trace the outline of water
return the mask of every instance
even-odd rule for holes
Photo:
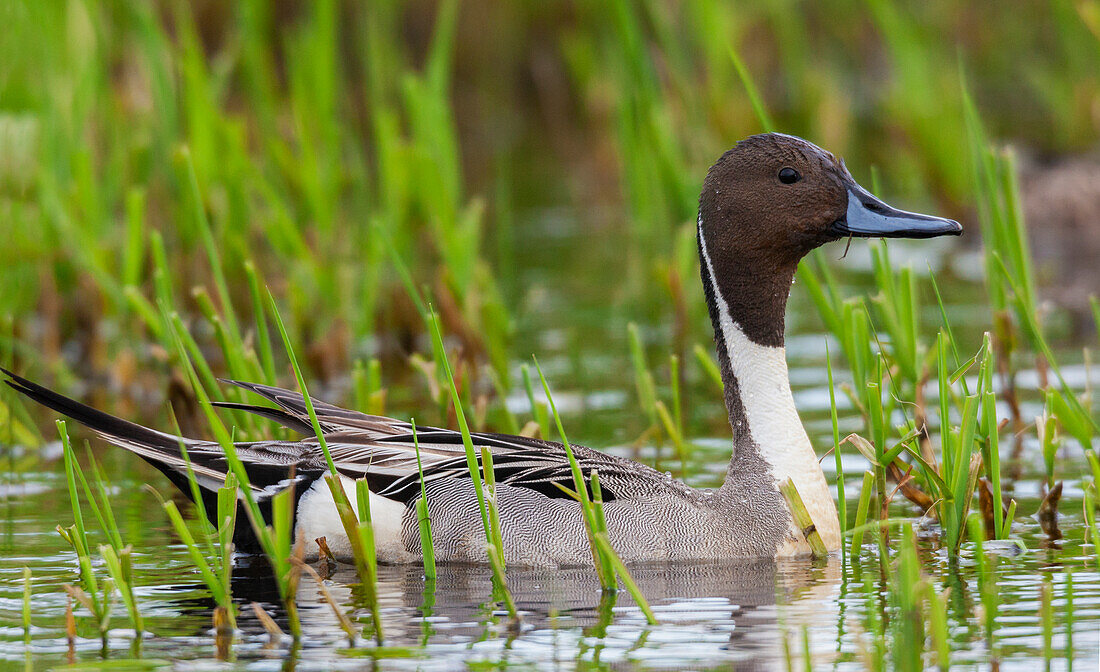
[[[53,528],[72,521],[56,449],[39,462],[6,445],[0,496],[0,669],[46,669],[66,663],[133,659],[174,661],[177,669],[321,670],[338,669],[448,670],[457,669],[782,669],[790,656],[800,667],[805,635],[814,669],[862,669],[873,664],[873,620],[893,617],[872,545],[845,569],[840,560],[641,566],[632,571],[661,623],[649,627],[627,594],[602,599],[594,573],[589,569],[509,570],[508,581],[524,619],[517,629],[495,608],[489,572],[482,567],[442,566],[435,586],[426,585],[417,567],[382,567],[379,588],[387,641],[381,650],[362,639],[349,643],[312,580],[303,578],[299,599],[305,637],[299,646],[270,641],[248,605],[255,601],[279,619],[277,601],[264,571],[243,559],[236,571],[234,593],[241,605],[240,634],[228,661],[218,661],[211,625],[212,604],[146,482],[167,494],[171,488],[156,471],[119,449],[95,448],[115,487],[113,502],[124,540],[134,545],[138,597],[150,635],[136,648],[122,604],[117,603],[106,647],[81,609],[77,609],[77,638],[71,648],[65,633],[66,595],[62,585],[76,580],[74,554]],[[557,398],[572,439],[678,470],[670,449],[634,441],[646,424],[636,407],[624,334],[629,308],[554,268],[556,238],[539,253],[516,259],[525,270],[514,283],[529,314],[521,317],[518,353],[536,351],[559,391]],[[1000,597],[994,646],[1002,670],[1031,670],[1044,663],[1044,640],[1038,617],[1040,589],[1049,580],[1054,596],[1053,669],[1096,669],[1100,639],[1100,582],[1096,549],[1083,543],[1079,478],[1088,471],[1079,449],[1067,442],[1057,469],[1067,479],[1060,523],[1066,538],[1050,543],[1035,520],[1042,463],[1033,440],[1027,441],[1014,492],[1020,507],[1013,534],[1023,544],[991,547],[992,577]],[[898,501],[891,512],[918,525],[924,572],[939,590],[949,589],[949,621],[953,667],[988,670],[991,657],[982,629],[978,579],[968,553],[956,567],[947,562],[911,506]],[[831,442],[821,328],[797,286],[791,308],[789,354],[797,404],[818,447]],[[685,413],[693,450],[686,480],[697,486],[718,485],[728,459],[728,432],[720,396],[700,382],[688,389]],[[950,311],[972,316],[956,325],[976,344],[982,293],[975,284],[953,280]],[[334,598],[363,626],[369,614],[350,586],[355,576],[342,567],[329,581]],[[21,624],[23,566],[33,572],[33,628],[27,645]],[[844,456],[850,512],[855,509],[859,476],[867,464],[855,453]],[[612,288],[621,269],[610,266],[585,274],[584,283],[602,279]],[[667,328],[655,319],[642,331],[654,342],[667,344]],[[842,395],[842,434],[860,427]],[[1025,397],[1024,417],[1031,417],[1041,408],[1035,396]],[[424,402],[413,399],[391,412],[406,416]],[[1072,611],[1067,604],[1066,571],[1072,571]],[[1084,382],[1084,367],[1066,369],[1069,377]],[[861,251],[854,246],[848,260],[859,268]],[[938,324],[937,310],[929,309],[926,324]],[[885,652],[888,664],[894,654],[888,639]],[[833,480],[833,459],[823,463]]]
[[[799,655],[803,628],[807,629],[815,668],[863,669],[871,639],[864,628],[867,612],[883,610],[883,594],[877,588],[877,558],[868,550],[857,564],[861,572],[845,571],[838,557],[823,561],[748,562],[636,567],[633,573],[661,623],[649,628],[626,594],[601,602],[597,581],[590,569],[509,570],[508,580],[524,619],[518,632],[492,607],[490,572],[480,567],[443,567],[434,588],[427,587],[418,567],[382,567],[379,588],[388,646],[384,653],[373,657],[367,641],[350,645],[312,581],[304,579],[299,597],[305,637],[298,650],[283,642],[272,646],[257,620],[245,609],[240,618],[241,638],[234,650],[234,665],[241,669],[392,669],[451,670],[482,662],[536,669],[570,669],[582,662],[656,669],[772,669],[785,664],[784,638]],[[105,651],[91,623],[77,616],[79,638],[71,655],[66,640],[64,583],[74,580],[75,559],[50,526],[68,518],[63,481],[54,474],[33,474],[6,492],[0,570],[0,669],[45,669],[73,658],[82,661],[131,657],[133,646],[121,604]],[[997,558],[993,574],[1001,597],[996,644],[1003,669],[1031,670],[1042,657],[1042,639],[1037,617],[1040,584],[1049,576],[1054,590],[1056,654],[1073,656],[1078,669],[1095,669],[1100,625],[1100,580],[1093,548],[1080,540],[1079,501],[1064,501],[1062,527],[1068,537],[1058,546],[1047,545],[1037,523],[1022,517],[1015,530],[1028,550],[990,549]],[[117,481],[125,537],[135,543],[139,598],[150,632],[140,651],[144,657],[201,661],[200,669],[216,669],[210,619],[212,605],[179,544],[158,517],[142,525],[140,511],[158,511],[154,496],[142,488],[143,467]],[[986,667],[989,659],[978,614],[977,579],[969,561],[956,568],[930,551],[924,568],[940,586],[951,586],[953,662],[963,669]],[[276,597],[264,574],[244,565],[238,568],[233,591],[244,607],[254,600],[277,614]],[[352,594],[353,573],[341,567],[329,583],[335,599],[363,624],[369,622],[369,611]],[[25,648],[20,621],[23,565],[31,568],[34,579],[32,643]],[[1073,569],[1073,614],[1065,609],[1065,569]],[[1020,502],[1021,511],[1033,511],[1038,503],[1029,498]],[[876,583],[875,592],[865,593],[864,578]]]

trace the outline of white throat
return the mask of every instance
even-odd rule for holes
[[[761,345],[752,341],[732,318],[727,302],[720,289],[706,244],[700,215],[698,221],[701,254],[717,306],[719,326],[732,372],[737,381],[738,390],[748,427],[740,430],[746,430],[768,464],[776,487],[788,478],[795,484],[827,546],[831,549],[839,547],[839,527],[833,498],[807,434],[802,424],[793,400],[784,348]]]

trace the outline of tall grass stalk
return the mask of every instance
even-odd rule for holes
[[[369,518],[369,493],[366,488],[366,481],[358,483],[361,519],[356,516],[342,482],[343,478],[337,469],[328,446],[325,434],[320,425],[313,402],[273,295],[268,292],[269,309],[285,348],[307,411],[313,431],[330,472],[325,477],[350,546],[361,585],[366,593],[366,598],[371,611],[376,639],[380,645],[384,639],[383,628],[377,596],[377,569],[372,527]],[[290,549],[286,549],[288,559]],[[287,535],[292,534],[288,529]]]
[[[80,587],[66,587],[70,595],[89,610],[95,620],[102,639],[106,642],[111,613],[110,604],[110,584],[106,584],[101,587],[93,569],[89,552],[89,545],[76,484],[78,467],[67,430],[65,421],[59,419],[56,423],[63,446],[64,466],[74,524],[68,528],[57,526],[56,530],[73,548],[77,555],[78,573],[80,580]]]
[[[134,580],[132,562],[132,546],[127,546],[118,551],[112,545],[99,545],[99,551],[109,574],[124,603],[136,633],[136,638],[139,642],[144,632],[144,619],[140,611],[134,591]]]
[[[538,425],[541,436],[547,440],[551,440],[550,414],[546,404],[540,400],[536,398],[531,374],[527,363],[521,365],[521,371],[525,392],[528,399],[531,410],[532,416]]]
[[[842,461],[838,416],[835,393],[835,387],[833,375],[832,361],[829,351],[828,343],[826,341],[826,359],[827,381],[829,389],[831,423],[833,435],[833,446],[836,474],[837,500],[841,538],[847,538],[847,503],[845,489],[845,476]],[[847,553],[846,545],[841,544],[842,562],[846,559]]]
[[[786,500],[794,521],[802,532],[812,551],[812,555],[816,560],[828,556],[828,551],[818,531],[815,522],[810,515],[793,481],[789,477],[779,484],[779,490],[784,496]]]
[[[692,350],[697,360],[706,377],[718,391],[724,390],[724,382],[719,367],[711,353],[701,345],[697,343]]]
[[[586,483],[582,471],[569,442],[545,377],[536,358],[534,363],[548,401],[570,468],[576,495],[591,548],[595,568],[604,591],[618,590],[616,575],[622,580],[650,624],[656,624],[656,618],[629,571],[611,544],[604,516],[602,492],[599,485],[598,472],[592,471],[590,483]],[[589,498],[589,486],[593,496]]]
[[[866,398],[868,402],[868,412],[875,458],[872,464],[875,482],[875,493],[877,501],[877,511],[879,519],[885,519],[887,515],[888,494],[886,490],[886,468],[887,464],[884,458],[887,450],[886,445],[886,436],[887,418],[884,412],[880,387],[880,382],[866,382]],[[882,380],[877,375],[875,380]]]
[[[218,491],[218,517],[225,521],[216,531],[221,553],[209,551],[204,556],[190,529],[173,501],[164,499],[162,505],[176,533],[187,551],[192,564],[199,573],[204,583],[210,591],[216,604],[222,609],[230,629],[236,629],[236,607],[232,598],[231,578],[232,570],[232,538],[235,521],[238,488],[236,478],[233,474],[227,474],[226,485]],[[209,545],[211,534],[205,533],[204,537]]]
[[[980,428],[983,439],[982,453],[985,472],[991,484],[993,500],[993,518],[994,528],[991,532],[994,539],[1004,539],[1007,535],[1007,524],[1011,523],[1010,519],[1006,521],[1003,506],[999,444],[999,427],[996,411],[996,399],[993,386],[994,355],[991,336],[988,332],[984,335],[982,360],[979,369],[979,386],[981,398],[981,417]]]
[[[594,538],[601,528],[596,508],[593,504],[589,495],[589,488],[566,435],[546,380],[536,359],[535,366],[559,434],[570,468],[574,487],[574,491],[581,509],[582,518],[589,541],[594,564],[603,590],[617,590],[617,585],[612,561],[601,549]]]
[[[852,535],[851,548],[850,554],[853,559],[858,558],[863,544],[864,529],[867,523],[874,480],[874,473],[865,470],[863,477],[856,513],[856,517],[853,527],[847,532]]]
[[[657,395],[655,382],[647,364],[640,332],[637,324],[631,322],[628,326],[628,337],[630,348],[630,353],[635,375],[635,384],[640,406],[646,414],[652,427],[658,427]]]
[[[426,490],[415,418],[410,420],[417,461],[417,465],[421,488],[421,494],[415,503],[420,538],[425,578],[433,581],[437,575],[433,540],[426,494]]]
[[[1092,295],[1089,298],[1095,329],[1096,328],[1098,341],[1100,341],[1100,296]]]
[[[233,439],[216,413],[208,395],[200,381],[184,343],[185,330],[178,314],[170,312],[170,305],[161,305],[172,336],[176,353],[218,444],[223,450],[230,472],[236,477],[244,509],[261,548],[271,565],[277,588],[287,616],[292,636],[298,639],[302,632],[295,601],[297,569],[290,562],[291,541],[288,536],[279,539],[276,532],[291,535],[289,520],[285,517],[291,510],[285,505],[291,490],[285,490],[274,497],[272,501],[273,515],[278,507],[282,510],[284,517],[273,516],[272,525],[267,522],[261,512],[246,470],[237,452]]]
[[[741,82],[749,99],[752,109],[764,132],[774,132],[777,127],[770,117],[759,91],[756,86],[747,67],[736,50],[731,46],[729,50],[729,54]]]
[[[463,443],[468,471],[474,488],[487,545],[487,553],[493,572],[496,587],[502,594],[510,615],[513,619],[519,616],[506,582],[504,550],[495,499],[496,495],[492,472],[491,454],[488,449],[475,450],[461,399],[447,355],[438,316],[429,305],[427,314],[436,360],[442,365]],[[482,474],[489,484],[488,493],[483,485]]]
[[[993,661],[998,659],[995,637],[996,631],[996,620],[998,615],[1000,600],[998,589],[995,579],[996,565],[996,558],[988,556],[985,552],[981,523],[977,515],[969,517],[968,522],[974,557],[975,569],[978,579],[978,586],[981,606],[980,621],[986,641],[987,648]]]
[[[22,571],[23,577],[22,623],[24,634],[24,644],[29,645],[31,640],[32,620],[32,573],[29,567],[24,566]]]
[[[132,564],[133,548],[129,545],[124,546],[113,511],[109,495],[110,485],[91,453],[89,446],[87,453],[93,477],[94,490],[90,485],[79,464],[73,459],[74,470],[80,481],[87,501],[110,543],[99,545],[98,549],[107,571],[127,610],[128,615],[136,633],[136,641],[140,642],[144,629],[144,619],[140,611],[134,591],[135,578]]]

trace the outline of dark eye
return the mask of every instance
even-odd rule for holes
[[[801,175],[795,169],[788,167],[784,167],[778,172],[778,177],[781,182],[785,184],[793,184],[801,179]]]

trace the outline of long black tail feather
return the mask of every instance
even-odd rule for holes
[[[60,413],[101,434],[145,445],[165,452],[176,457],[180,456],[179,443],[182,440],[186,446],[193,445],[195,441],[157,431],[112,415],[86,405],[33,382],[0,366],[0,371],[9,378],[5,383],[15,390],[40,404]]]
[[[228,466],[224,454],[216,443],[186,438],[154,430],[93,408],[0,367],[0,371],[8,378],[4,382],[13,389],[34,401],[76,421],[94,431],[107,441],[136,454],[160,471],[191,500],[192,493],[185,461],[180,446],[187,448],[192,468],[200,487],[201,501],[195,503],[205,509],[209,520],[214,520],[217,513],[217,490],[224,481]],[[289,464],[268,463],[259,459],[245,463],[253,488],[260,488],[257,498],[264,516],[270,516],[270,495],[281,488],[262,490],[277,483],[290,484],[286,479],[296,470]],[[245,552],[259,552],[259,547],[243,510],[238,511],[238,523],[234,537],[238,550]],[[307,470],[300,470],[296,479],[296,499],[310,486],[316,475]],[[269,416],[296,429],[302,423],[279,409],[265,409],[270,411]],[[239,453],[261,448],[260,444],[239,444]]]

